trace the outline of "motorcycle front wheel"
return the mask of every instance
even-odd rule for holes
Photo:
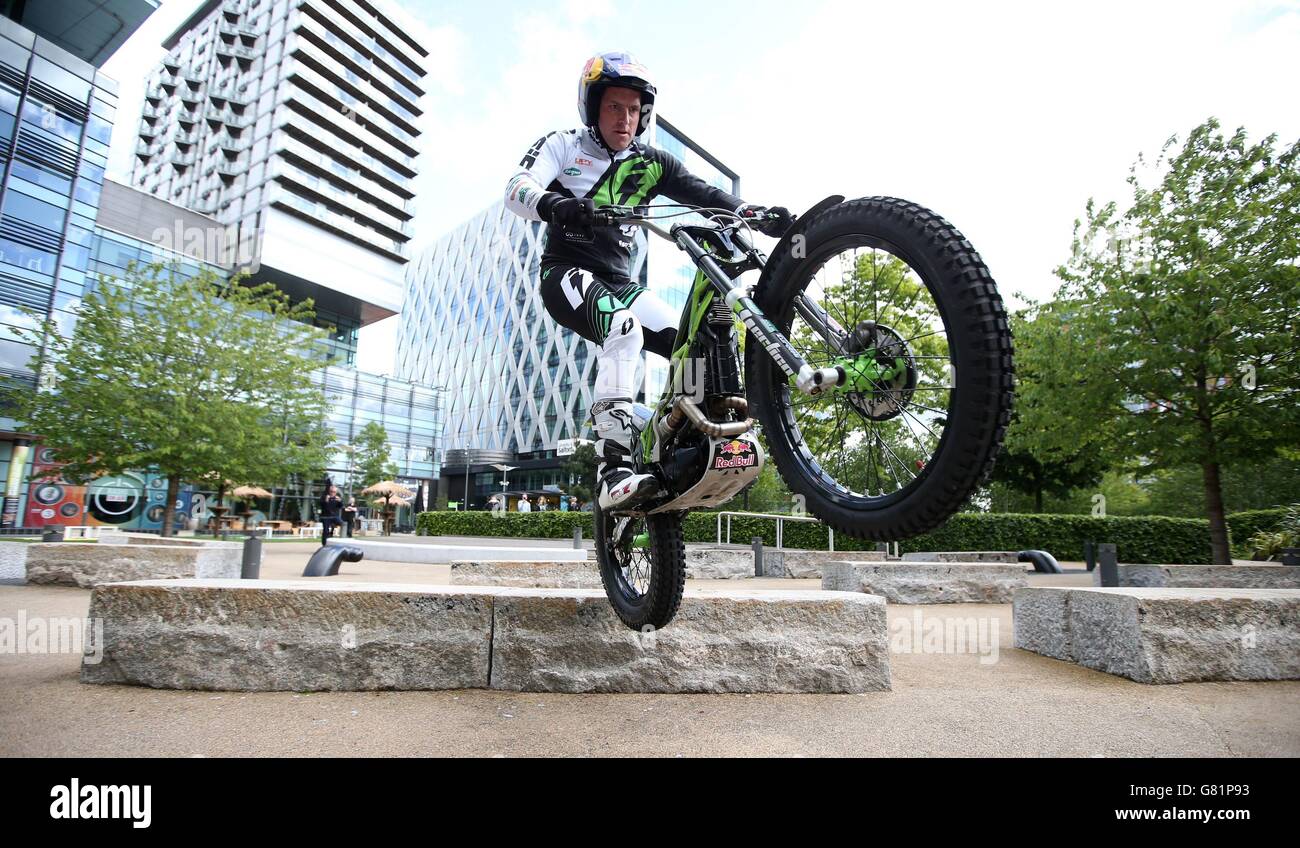
[[[754,300],[813,368],[844,366],[851,377],[847,385],[812,396],[801,393],[752,337],[746,344],[746,385],[779,473],[809,511],[839,532],[876,541],[898,541],[933,529],[962,507],[992,471],[1010,416],[1013,393],[1013,344],[1002,300],[984,262],[961,233],[937,214],[916,204],[895,198],[873,197],[841,202],[804,221],[798,238],[784,242],[770,260]],[[811,320],[794,305],[798,296],[816,303],[833,321]]]

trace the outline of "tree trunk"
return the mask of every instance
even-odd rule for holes
[[[175,504],[179,493],[180,483],[178,476],[172,473],[168,478],[161,532],[161,537],[166,538],[172,536],[174,531],[173,527],[175,519]]]
[[[1202,467],[1210,529],[1211,557],[1212,564],[1231,565],[1231,555],[1223,502],[1219,460],[1205,366],[1197,370],[1196,398],[1199,423],[1202,429],[1204,450]]]
[[[1212,564],[1231,565],[1231,554],[1223,500],[1219,464],[1212,460],[1203,464],[1203,473],[1209,517],[1212,558]]]

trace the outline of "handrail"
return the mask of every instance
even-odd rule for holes
[[[723,516],[727,516],[726,544],[731,544],[731,517],[736,516],[771,519],[775,519],[777,523],[776,536],[776,549],[783,549],[783,525],[785,521],[823,523],[815,517],[775,514],[755,513],[739,511],[723,511],[717,513],[717,544],[723,544],[722,522]],[[834,529],[828,526],[828,550],[834,552]]]

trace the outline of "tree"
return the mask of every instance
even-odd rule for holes
[[[1114,446],[1146,471],[1192,465],[1200,469],[1210,527],[1213,562],[1230,563],[1222,485],[1224,465],[1263,459],[1296,442],[1300,429],[1300,339],[1295,322],[1300,310],[1300,141],[1275,154],[1275,135],[1249,146],[1244,128],[1225,138],[1212,118],[1191,131],[1184,145],[1165,160],[1178,139],[1168,139],[1155,166],[1164,173],[1150,189],[1137,177],[1141,157],[1131,170],[1132,205],[1121,213],[1113,202],[1099,208],[1089,200],[1085,226],[1076,222],[1073,258],[1058,271],[1072,316],[1068,326],[1074,359],[1058,365],[1081,379],[1089,405],[1114,426]]]
[[[1225,468],[1222,477],[1224,508],[1228,513],[1285,506],[1294,501],[1296,492],[1300,490],[1300,450],[1287,451],[1283,449],[1273,456],[1259,461],[1241,462]],[[1144,484],[1150,495],[1149,507],[1153,513],[1174,516],[1196,517],[1206,515],[1206,502],[1201,470],[1192,465],[1157,471]],[[1233,539],[1238,545],[1246,540]]]
[[[574,452],[565,459],[561,466],[561,471],[565,479],[574,480],[569,489],[569,494],[577,497],[585,503],[594,499],[597,488],[596,468],[598,463],[593,444],[583,443],[577,446]]]
[[[358,435],[356,441],[357,469],[362,481],[362,488],[369,487],[381,481],[394,479],[400,471],[395,463],[391,462],[386,429],[380,423],[371,421],[367,423]]]
[[[178,266],[130,265],[122,282],[101,276],[98,287],[83,298],[72,335],[62,335],[51,320],[24,335],[42,349],[32,366],[54,384],[34,391],[9,386],[5,392],[24,428],[38,434],[64,465],[57,472],[77,482],[134,469],[156,469],[169,479],[162,534],[169,535],[181,482],[216,478],[255,483],[274,481],[323,468],[329,441],[324,399],[310,377],[322,365],[321,331],[310,326],[311,301],[294,305],[270,283],[248,288],[240,275],[227,281],[208,268],[193,278],[180,278]]]
[[[1012,434],[1017,422],[1014,416],[1003,449],[997,460],[991,479],[1032,496],[1034,500],[1034,512],[1043,512],[1043,496],[1048,493],[1058,498],[1065,498],[1074,490],[1099,483],[1105,470],[1095,454],[1081,454],[1071,460],[1059,461],[1041,460],[1031,451],[1020,448],[1017,444],[1018,439]]]
[[[1086,398],[1086,382],[1081,375],[1063,367],[1062,359],[1069,361],[1076,357],[1062,347],[1069,344],[1068,323],[1051,306],[1035,307],[1012,315],[1012,329],[1016,343],[1017,399],[1001,452],[995,464],[991,480],[1034,497],[1034,512],[1042,512],[1044,493],[1063,500],[1076,488],[1097,485],[1109,466],[1110,453],[1104,446],[1109,432]]]

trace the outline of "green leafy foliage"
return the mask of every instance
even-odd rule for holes
[[[75,482],[134,469],[156,469],[170,480],[163,529],[170,532],[177,491],[183,481],[222,480],[273,485],[295,474],[318,474],[324,467],[329,441],[325,402],[310,376],[323,364],[319,341],[326,332],[308,325],[313,313],[310,301],[294,305],[272,285],[244,286],[242,276],[227,282],[208,269],[191,278],[180,277],[176,266],[131,264],[123,281],[104,277],[82,300],[74,329],[66,336],[50,321],[21,334],[45,353],[33,363],[45,387],[35,391],[7,386],[4,395],[24,429],[39,435],[64,466],[57,472]]]
[[[597,462],[594,445],[585,443],[577,446],[573,454],[567,457],[561,465],[561,470],[565,480],[572,478],[574,482],[569,489],[568,494],[578,497],[581,502],[590,502],[595,496],[597,480],[596,474]]]
[[[1062,356],[1045,363],[1044,379],[1061,391],[1057,407],[1080,401],[1102,421],[1100,427],[1113,451],[1147,471],[1191,466],[1201,469],[1215,562],[1229,562],[1229,542],[1222,491],[1222,467],[1272,456],[1282,447],[1294,448],[1300,427],[1300,337],[1295,323],[1300,307],[1300,141],[1277,153],[1274,135],[1249,145],[1244,128],[1225,138],[1213,118],[1193,129],[1181,146],[1171,137],[1154,166],[1159,175],[1153,186],[1144,185],[1135,164],[1129,179],[1133,199],[1126,210],[1087,203],[1086,221],[1076,227],[1073,258],[1057,272],[1065,283],[1060,300],[1052,308],[1063,320]],[[1069,441],[1070,431],[1046,437]]]
[[[400,473],[395,463],[391,462],[386,429],[379,422],[371,421],[366,424],[356,438],[355,451],[357,472],[361,479],[361,489],[374,485],[384,480],[392,480]]]

